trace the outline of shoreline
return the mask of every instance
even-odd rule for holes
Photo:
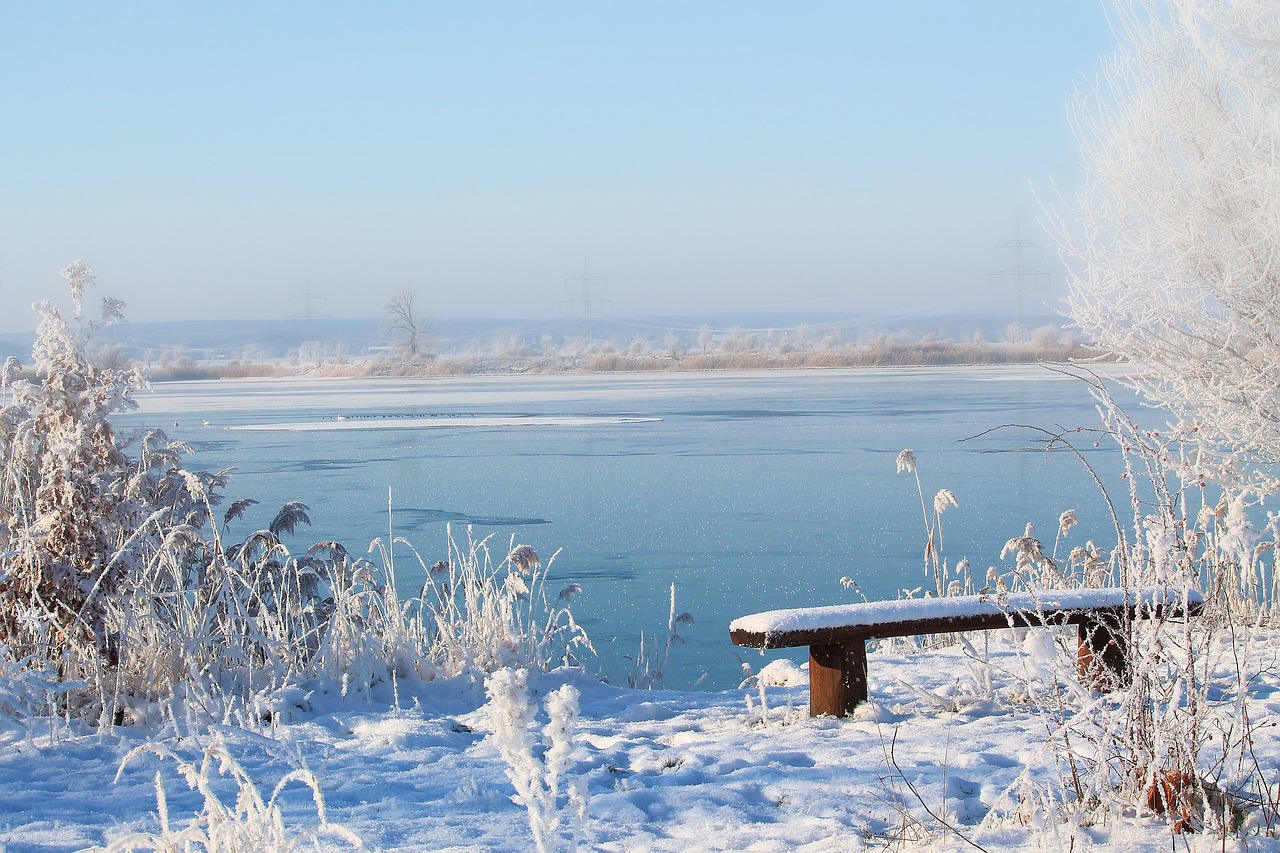
[[[756,382],[789,385],[798,390],[816,383],[836,384],[832,394],[862,382],[911,383],[912,379],[927,380],[941,377],[960,382],[1009,384],[1085,381],[1066,372],[1073,365],[1039,364],[853,367],[849,368],[791,368],[649,372],[645,371],[594,373],[581,372],[403,376],[368,375],[348,376],[319,373],[213,379],[190,379],[153,382],[147,392],[133,396],[138,406],[129,417],[163,417],[182,414],[185,419],[198,412],[203,421],[229,409],[271,407],[287,399],[290,405],[327,412],[333,417],[367,407],[402,405],[407,396],[428,395],[434,405],[467,406],[478,397],[495,404],[517,408],[530,397],[606,394],[624,400],[669,386],[673,390],[685,385],[685,393],[717,392],[718,387]],[[1104,380],[1119,380],[1131,371],[1128,364],[1087,365]]]
[[[955,362],[908,364],[897,363],[826,366],[802,365],[703,367],[675,367],[659,370],[641,368],[601,370],[570,368],[550,370],[528,370],[518,366],[473,372],[431,371],[377,371],[328,366],[306,369],[285,366],[259,372],[232,371],[216,375],[176,376],[166,374],[146,376],[149,383],[164,386],[185,383],[224,382],[304,382],[308,381],[433,382],[448,380],[473,380],[531,378],[577,378],[588,379],[617,378],[622,382],[638,378],[693,378],[703,376],[780,376],[937,373],[963,371],[1008,375],[1023,372],[1044,378],[1053,373],[1070,379],[1069,371],[1092,372],[1104,379],[1121,379],[1135,371],[1129,362],[1096,362],[1083,359],[997,362]]]

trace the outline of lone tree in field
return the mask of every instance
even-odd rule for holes
[[[399,291],[388,300],[384,308],[383,333],[395,339],[397,348],[401,356],[409,361],[416,361],[420,358],[429,355],[429,345],[433,332],[429,320],[421,315],[416,304],[418,292],[410,287]]]
[[[1080,230],[1058,223],[1072,273],[1068,301],[1071,318],[1094,343],[1140,368],[1133,384],[1212,443],[1265,463],[1280,460],[1280,16],[1272,0],[1117,0],[1113,24],[1121,49],[1104,64],[1099,86],[1074,104],[1073,122],[1087,171],[1086,183],[1076,202]]]

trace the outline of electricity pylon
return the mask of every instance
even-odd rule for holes
[[[1016,343],[1025,342],[1027,333],[1026,300],[1025,292],[1028,279],[1033,283],[1048,279],[1049,273],[1027,268],[1025,261],[1025,252],[1029,249],[1044,250],[1042,245],[1026,241],[1021,238],[1019,222],[1016,240],[995,246],[994,250],[997,256],[1002,249],[1012,251],[1014,263],[1010,267],[989,274],[989,279],[999,279],[1001,283],[1012,282],[1015,291],[1016,307]]]
[[[329,315],[314,313],[312,306],[313,301],[322,303],[326,301],[326,297],[312,295],[308,281],[304,286],[304,295],[290,297],[291,303],[299,300],[302,304],[302,311],[292,315],[291,319],[302,319],[304,327],[303,342],[312,340],[311,333],[311,323],[313,319],[325,319]]]
[[[580,283],[581,294],[571,298],[562,303],[577,307],[582,313],[584,325],[584,341],[591,341],[591,324],[593,309],[593,305],[612,304],[611,300],[604,299],[592,294],[592,282],[602,282],[607,288],[607,277],[590,274],[586,259],[584,259],[583,274],[564,279],[567,288]]]

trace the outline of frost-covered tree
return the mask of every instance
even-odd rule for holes
[[[86,320],[83,294],[95,284],[91,269],[79,260],[64,270],[74,308],[70,320],[48,302],[35,306],[42,315],[29,368],[24,371],[13,358],[5,362],[0,383],[0,657],[31,655],[68,665],[96,658],[114,664],[120,661],[122,616],[140,611],[129,599],[143,589],[153,595],[168,595],[185,585],[200,586],[213,567],[227,564],[220,550],[212,512],[230,472],[195,472],[184,469],[180,457],[191,448],[157,430],[119,436],[110,418],[136,407],[132,396],[147,384],[139,370],[104,366],[92,357],[97,322]],[[288,503],[270,529],[253,535],[274,545],[278,534],[310,520]],[[102,323],[119,322],[123,303],[104,299]],[[157,583],[155,570],[162,562],[174,570],[172,579]]]
[[[397,346],[403,357],[411,362],[429,354],[430,341],[433,334],[430,321],[421,314],[417,302],[417,291],[411,288],[406,288],[399,291],[388,300],[384,308],[383,333],[395,339]]]
[[[1280,16],[1273,0],[1117,0],[1112,24],[1121,47],[1103,66],[1099,86],[1076,99],[1073,119],[1088,175],[1075,205],[1080,227],[1058,224],[1072,272],[1068,304],[1072,319],[1094,343],[1140,368],[1133,384],[1211,442],[1261,461],[1280,461]]]
[[[105,364],[94,358],[94,335],[100,324],[85,317],[84,294],[95,282],[91,269],[80,260],[61,271],[69,286],[74,309],[70,321],[48,302],[35,305],[41,316],[29,371],[23,371],[14,359],[5,364],[0,401],[0,646],[13,654],[32,653],[53,660],[84,651],[111,661],[118,659],[118,639],[108,614],[111,601],[134,591],[139,566],[176,530],[193,542],[218,499],[215,490],[226,483],[226,473],[189,472],[182,469],[179,456],[189,448],[156,430],[137,436],[137,456],[126,452],[135,436],[118,437],[110,417],[136,407],[133,395],[147,384],[139,370]],[[123,302],[104,298],[101,324],[120,322]]]
[[[90,268],[79,260],[62,271],[70,287],[74,310],[71,322],[47,302],[36,305],[42,316],[33,353],[32,375],[28,378],[13,360],[5,364],[0,427],[0,545],[9,558],[0,577],[0,642],[10,643],[25,632],[18,623],[41,624],[57,638],[85,640],[105,648],[105,639],[97,629],[95,594],[122,572],[122,562],[114,558],[146,515],[142,503],[129,497],[125,486],[132,468],[110,426],[109,415],[133,408],[132,394],[145,383],[137,372],[97,366],[89,356],[89,342],[96,324],[85,321],[83,295],[95,282]],[[105,321],[118,318],[120,302],[108,300]]]

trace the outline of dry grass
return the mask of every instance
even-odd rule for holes
[[[606,346],[605,351],[567,354],[534,354],[515,351],[504,355],[448,355],[408,363],[381,358],[307,364],[285,362],[206,364],[187,359],[150,369],[152,381],[228,378],[307,376],[412,378],[416,377],[486,375],[733,370],[828,369],[867,367],[906,367],[1056,363],[1097,357],[1098,353],[1078,345],[1054,342],[1046,344],[1020,343],[989,344],[931,340],[907,342],[890,339],[864,345],[845,345],[822,349],[798,349],[791,345],[764,348],[719,350],[708,352],[625,352]]]

